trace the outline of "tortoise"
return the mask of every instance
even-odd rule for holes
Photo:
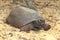
[[[42,28],[45,30],[49,30],[50,29],[50,25],[49,25],[45,23],[45,19],[40,15],[39,15],[38,11],[28,8],[21,6],[18,8],[13,8],[10,13],[6,20],[7,22],[8,23],[13,26],[20,28],[20,31],[25,31],[36,30],[40,30]]]

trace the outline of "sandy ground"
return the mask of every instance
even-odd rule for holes
[[[3,1],[1,0],[0,3],[0,40],[60,40],[60,0],[35,0],[34,2],[37,7],[39,11],[46,20],[46,23],[51,25],[51,29],[47,31],[41,30],[36,32],[34,31],[30,31],[30,33],[22,32],[21,33],[19,29],[9,25],[5,23],[4,23],[10,12],[11,5],[12,5],[14,5],[10,3],[12,2],[9,0],[10,1],[5,0]],[[12,6],[12,7],[13,7],[14,6]]]

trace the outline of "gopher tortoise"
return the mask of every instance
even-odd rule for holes
[[[10,14],[7,18],[6,20],[8,21],[6,22],[13,26],[20,28],[21,31],[27,31],[34,30],[38,30],[42,28],[45,30],[46,30],[50,29],[50,25],[49,25],[45,23],[45,19],[40,15],[39,14],[36,10],[34,10],[21,6],[18,8],[13,8],[10,13]]]

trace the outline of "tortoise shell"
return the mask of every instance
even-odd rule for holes
[[[17,26],[17,25],[22,26],[23,26],[31,22],[39,19],[43,19],[39,14],[37,11],[24,7],[21,7],[17,8],[13,8],[11,11],[9,16],[8,17],[8,22]]]

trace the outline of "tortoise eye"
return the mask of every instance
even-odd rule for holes
[[[37,21],[41,24],[39,25],[44,25],[45,24],[45,20],[39,20]]]

